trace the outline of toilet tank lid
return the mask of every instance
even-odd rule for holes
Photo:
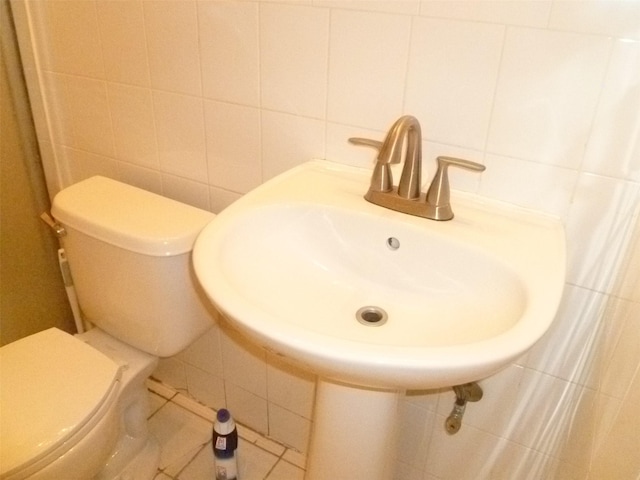
[[[10,343],[0,348],[0,429],[2,440],[0,451],[0,478],[12,470],[20,470],[45,456],[72,436],[92,419],[118,385],[122,373],[119,365],[99,351],[67,333],[55,328],[51,328]]]
[[[64,225],[106,242],[131,251],[148,255],[159,256],[179,255],[191,250],[197,236],[204,226],[214,218],[215,214],[102,176],[95,176],[65,188],[55,196],[52,207],[52,215]]]

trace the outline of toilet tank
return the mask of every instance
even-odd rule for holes
[[[67,232],[62,241],[69,264],[81,310],[85,319],[122,341],[140,350],[162,357],[172,356],[182,350],[214,324],[215,314],[196,280],[191,261],[191,253],[196,236],[213,217],[212,213],[100,176],[95,176],[64,189],[55,196],[51,213]]]

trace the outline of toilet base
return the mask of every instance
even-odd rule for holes
[[[149,433],[147,419],[150,411],[148,391],[146,387],[146,381],[157,365],[158,359],[121,342],[97,328],[95,328],[78,336],[79,338],[108,356],[117,363],[124,366],[121,389],[117,406],[119,422],[119,438],[106,464],[95,476],[95,480],[152,480],[156,474],[159,461],[160,451],[157,440]]]
[[[139,452],[137,456],[133,458],[129,464],[125,466],[121,473],[108,479],[103,477],[97,477],[106,480],[127,480],[150,479],[154,478],[157,472],[160,454],[160,447],[157,441],[153,435],[149,435],[148,439],[143,449]]]

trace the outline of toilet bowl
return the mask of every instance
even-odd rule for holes
[[[87,479],[96,477],[96,472],[102,472],[100,478],[110,478],[109,473],[134,474],[128,478],[151,478],[156,470],[159,450],[146,427],[148,397],[144,383],[157,364],[157,358],[132,349],[97,329],[75,337],[53,327],[0,348],[0,375],[2,415],[0,419],[0,436],[2,443],[0,450],[0,476],[1,480],[36,479]],[[144,461],[129,465],[145,448]]]
[[[91,329],[75,336],[54,328],[24,338],[0,348],[0,480],[34,479],[39,480],[146,480],[155,477],[160,450],[148,430],[148,394],[144,384],[155,368],[159,357],[171,356],[184,349],[214,324],[215,318],[192,273],[191,251],[197,235],[214,214],[102,177],[92,177],[61,191],[54,199],[52,213],[65,233],[61,240],[67,257],[84,320]]]

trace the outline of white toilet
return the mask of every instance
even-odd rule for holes
[[[197,234],[213,218],[214,214],[99,176],[79,182],[60,192],[54,199],[52,214],[67,232],[62,238],[84,319],[94,327],[82,334],[73,336],[54,328],[27,337],[0,348],[0,480],[21,479],[74,480],[103,479],[140,480],[153,478],[157,469],[159,448],[147,430],[148,405],[145,381],[155,368],[159,357],[172,356],[186,347],[213,325],[215,317],[200,291],[191,266],[191,250]]]

